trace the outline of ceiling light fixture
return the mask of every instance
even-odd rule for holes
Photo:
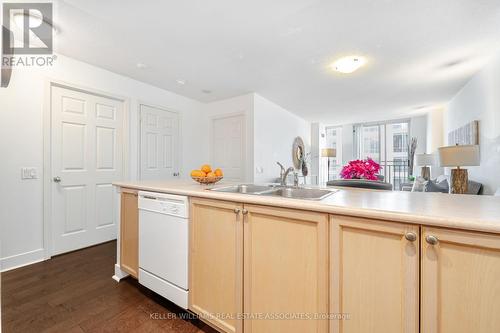
[[[332,69],[338,72],[346,74],[349,74],[354,72],[366,64],[366,59],[363,57],[355,55],[351,55],[353,56],[347,56],[339,59],[332,63],[330,66]]]
[[[143,63],[137,63],[136,66],[138,69],[143,69],[147,68],[147,65]]]
[[[185,85],[186,84],[186,80],[178,79],[175,81],[180,85]]]

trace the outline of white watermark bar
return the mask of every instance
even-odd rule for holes
[[[240,313],[236,314],[226,313],[220,313],[204,314],[198,315],[190,312],[176,313],[167,312],[163,313],[153,312],[155,313],[150,313],[150,319],[155,320],[165,320],[180,319],[184,320],[207,319],[232,320],[350,320],[351,317],[349,313],[303,313],[299,312],[291,313],[280,312],[262,313]]]

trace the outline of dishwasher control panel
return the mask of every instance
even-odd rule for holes
[[[161,193],[139,191],[139,200],[138,204],[140,209],[145,210],[186,218],[188,218],[189,210],[188,197]]]

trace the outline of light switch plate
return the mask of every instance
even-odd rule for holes
[[[38,177],[37,168],[33,167],[22,167],[21,170],[21,179],[25,180],[26,179],[37,179]]]

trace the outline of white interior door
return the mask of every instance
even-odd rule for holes
[[[232,116],[212,118],[211,139],[211,154],[212,166],[223,170],[225,179],[233,181],[244,181],[245,177],[245,162],[246,158],[245,151],[245,119],[244,115],[234,115]]]
[[[178,113],[165,110],[145,105],[140,105],[141,132],[140,175],[141,179],[146,180],[151,179],[155,180],[162,179],[167,179],[179,176],[179,117]]]
[[[114,207],[112,182],[122,178],[123,154],[122,144],[123,120],[123,102],[116,100],[60,87],[51,87],[51,133],[52,207],[52,255],[66,252],[111,240],[116,238],[116,226],[113,219]]]

